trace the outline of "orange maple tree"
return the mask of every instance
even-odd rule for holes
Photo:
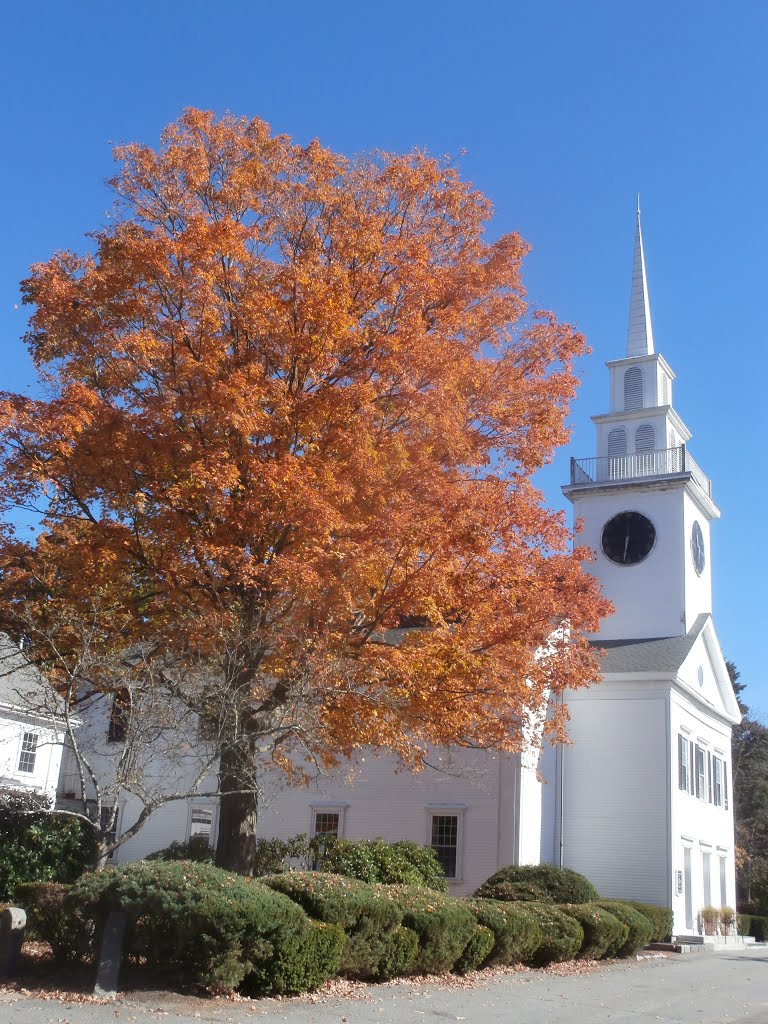
[[[448,164],[420,153],[343,158],[315,142],[303,148],[263,123],[189,109],[164,132],[159,150],[135,144],[118,147],[117,206],[110,225],[93,233],[91,254],[63,252],[32,268],[23,297],[35,306],[26,342],[48,390],[46,399],[2,395],[2,496],[6,507],[36,507],[43,515],[41,532],[28,541],[8,527],[1,544],[0,620],[12,632],[26,622],[99,621],[88,642],[114,652],[138,643],[169,658],[177,679],[185,666],[205,666],[208,699],[227,695],[216,714],[222,730],[219,864],[244,869],[256,821],[256,796],[241,780],[259,758],[296,772],[311,759],[329,765],[367,745],[387,749],[417,768],[431,743],[521,749],[524,723],[560,691],[597,680],[598,668],[584,635],[609,610],[559,514],[545,509],[530,476],[568,436],[563,422],[576,385],[571,363],[584,349],[583,337],[548,313],[528,311],[520,275],[528,247],[516,233],[485,240],[491,204]]]

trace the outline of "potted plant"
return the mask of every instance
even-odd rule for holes
[[[709,905],[703,907],[700,914],[704,930],[704,935],[715,935],[720,917],[720,911],[713,906]]]
[[[720,913],[720,917],[721,933],[727,936],[732,934],[736,918],[736,913],[734,909],[726,906],[721,908]]]

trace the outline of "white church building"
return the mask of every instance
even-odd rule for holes
[[[654,346],[638,210],[626,354],[608,363],[609,411],[595,416],[596,457],[571,460],[570,482],[563,488],[585,528],[580,541],[596,553],[590,568],[616,609],[592,640],[603,652],[601,685],[565,694],[570,716],[568,746],[538,748],[534,741],[521,757],[483,752],[435,751],[436,768],[419,773],[397,772],[391,758],[369,753],[348,770],[322,779],[309,788],[277,789],[262,800],[261,835],[285,838],[301,833],[330,833],[349,838],[409,839],[435,847],[454,893],[470,893],[501,865],[545,861],[573,868],[589,877],[603,896],[642,900],[673,908],[676,935],[700,933],[702,906],[735,906],[735,872],[730,737],[740,715],[712,621],[710,523],[719,517],[710,482],[691,457],[687,447],[691,434],[673,407],[673,372]],[[217,807],[213,795],[165,805],[115,855],[116,862],[138,859],[174,841],[202,833],[215,842]],[[119,806],[118,832],[130,825],[138,812],[128,802]],[[72,779],[64,768],[59,795],[71,797]]]

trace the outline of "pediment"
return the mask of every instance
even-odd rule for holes
[[[734,724],[741,720],[741,715],[722,652],[711,617],[708,617],[677,672],[677,681],[689,695],[693,695],[697,701],[710,708]]]

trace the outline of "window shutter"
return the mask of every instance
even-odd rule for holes
[[[689,741],[689,762],[690,768],[689,791],[693,795],[695,791],[695,785],[694,780],[695,770],[694,747],[693,741]]]
[[[624,455],[627,451],[627,437],[625,427],[613,428],[609,433],[607,445],[608,455],[613,456]]]
[[[709,804],[713,802],[713,791],[712,768],[712,756],[710,752],[707,752],[707,777],[708,799]]]
[[[679,734],[678,739],[679,778],[679,788],[687,792],[688,784],[686,765],[687,741],[683,735]]]
[[[624,409],[627,410],[643,409],[643,373],[641,368],[635,366],[626,370],[624,376]]]
[[[655,432],[652,424],[643,424],[637,427],[635,434],[635,452],[653,451],[655,448]]]
[[[729,807],[728,780],[728,770],[727,763],[724,759],[723,764],[723,779],[724,801],[724,807],[727,811]]]

